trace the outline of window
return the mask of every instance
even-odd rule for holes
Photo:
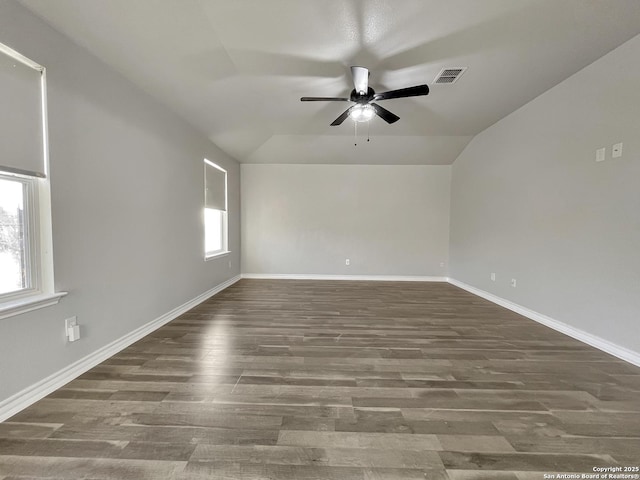
[[[227,214],[227,172],[219,166],[205,158],[204,163],[205,189],[204,224],[205,250],[205,257],[206,259],[228,253]]]
[[[18,292],[26,293],[37,287],[37,245],[35,245],[35,235],[30,220],[37,217],[34,199],[34,183],[32,179],[16,177],[0,174],[0,273],[0,295],[14,294]]]
[[[45,69],[7,46],[0,44],[0,134],[0,319],[56,303],[64,293],[53,293],[53,275],[50,198],[48,172],[46,113],[46,86]]]

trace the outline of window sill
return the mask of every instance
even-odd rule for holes
[[[19,299],[0,304],[0,319],[2,319],[18,315],[31,311],[57,304],[63,296],[67,296],[67,292],[58,292],[51,294],[40,294]]]
[[[212,260],[216,258],[225,256],[230,254],[232,252],[230,251],[224,251],[220,252],[208,255],[205,255],[205,261],[207,261]]]

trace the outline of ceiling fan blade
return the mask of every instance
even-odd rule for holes
[[[368,91],[368,87],[369,71],[367,68],[359,66],[351,66],[351,71],[353,79],[355,91],[361,94],[366,94]]]
[[[349,99],[348,98],[336,97],[301,97],[301,101],[305,102],[306,101],[349,101]]]
[[[377,115],[385,121],[390,124],[394,123],[401,118],[391,112],[380,106],[374,103],[370,103],[371,107],[373,107]]]
[[[374,95],[374,100],[384,100],[396,98],[400,98],[416,96],[428,95],[429,91],[429,86],[425,84],[416,86],[379,93]]]
[[[340,125],[346,120],[351,112],[355,106],[355,105],[348,109],[344,112],[329,125],[334,126]]]

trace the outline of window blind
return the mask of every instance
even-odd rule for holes
[[[205,162],[205,208],[207,208],[224,211],[227,209],[226,200],[227,195],[226,192],[226,172],[214,166],[207,162]]]
[[[42,71],[24,63],[11,55],[14,52],[0,44],[0,170],[40,177],[45,177],[42,100]]]

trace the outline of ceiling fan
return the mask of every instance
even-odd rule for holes
[[[351,66],[354,88],[351,92],[349,98],[337,97],[302,97],[300,101],[350,101],[355,103],[331,123],[331,126],[336,126],[342,124],[346,118],[350,116],[357,122],[365,122],[371,120],[376,114],[390,125],[401,118],[387,110],[374,102],[388,99],[427,95],[429,92],[429,88],[426,84],[389,91],[381,93],[377,93],[368,85],[369,71],[367,68],[360,66]]]

